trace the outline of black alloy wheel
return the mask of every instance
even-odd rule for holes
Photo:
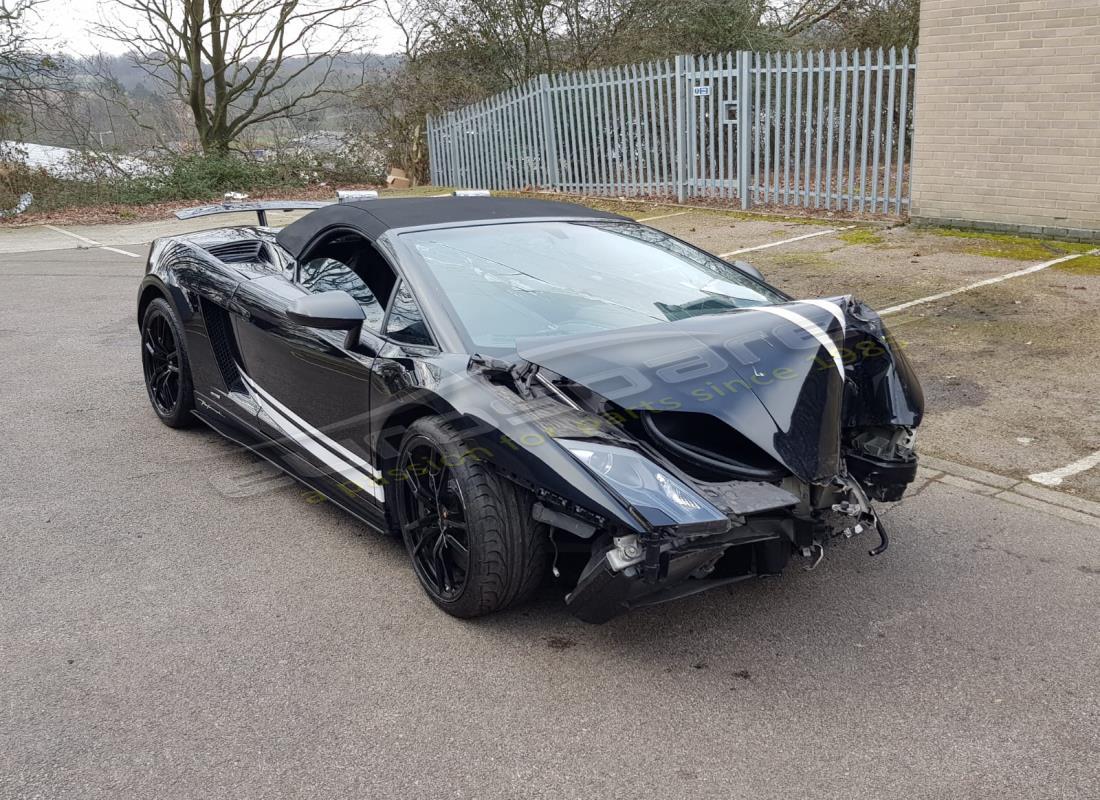
[[[501,610],[530,598],[550,568],[549,528],[531,518],[534,496],[499,475],[481,448],[471,446],[453,426],[439,418],[423,417],[411,423],[402,438],[392,475],[396,476],[386,487],[386,502],[393,529],[402,536],[418,579],[431,600],[449,614],[465,619]]]
[[[399,515],[401,531],[413,562],[414,569],[428,593],[438,602],[449,603],[459,598],[465,588],[470,568],[470,551],[465,504],[461,489],[453,471],[445,465],[442,452],[429,440],[420,436],[403,452],[399,468],[403,491]]]
[[[141,347],[143,371],[149,399],[159,418],[171,427],[184,427],[190,423],[193,404],[192,386],[188,360],[180,325],[175,318],[171,306],[163,299],[159,298],[151,302],[145,313],[141,328]]]

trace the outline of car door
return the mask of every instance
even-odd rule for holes
[[[392,270],[367,241],[342,231],[328,236],[305,254],[291,273],[267,276],[241,285],[234,297],[236,335],[243,368],[242,378],[257,404],[260,426],[268,436],[308,461],[315,474],[304,477],[328,482],[328,489],[337,488],[340,501],[381,520],[382,484],[370,452],[370,388],[375,358],[383,343],[379,335],[388,295],[393,286]],[[358,343],[346,348],[344,332],[308,328],[290,320],[285,310],[299,297],[336,289],[347,291],[361,303],[366,319]]]

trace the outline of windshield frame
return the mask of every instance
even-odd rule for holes
[[[445,319],[446,333],[440,338],[452,344],[460,342],[465,353],[501,356],[516,352],[516,347],[486,346],[476,345],[457,311],[430,267],[403,237],[408,234],[448,229],[494,227],[505,225],[554,222],[569,223],[634,226],[654,230],[689,249],[720,262],[743,278],[751,286],[758,287],[781,298],[781,302],[791,301],[791,297],[780,289],[741,269],[735,264],[664,231],[628,218],[611,218],[594,220],[590,217],[524,217],[505,219],[463,221],[443,224],[433,224],[392,229],[379,238],[399,254],[399,259],[410,277],[415,276],[413,286],[417,289],[416,294],[425,315]],[[437,330],[445,326],[437,324]]]

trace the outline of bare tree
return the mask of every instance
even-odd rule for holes
[[[43,42],[31,35],[27,29],[28,17],[34,13],[41,0],[0,0],[0,122],[6,123],[20,118],[34,106],[34,102],[57,88],[62,67],[58,60],[42,50]]]
[[[339,58],[365,46],[366,12],[374,0],[113,0],[121,13],[96,27],[100,36],[131,46],[133,62],[157,84],[182,101],[190,109],[199,143],[205,153],[225,153],[245,130],[265,122],[311,114],[331,103],[341,89],[329,83]]]
[[[403,168],[415,184],[424,178],[428,166],[423,134],[425,113],[435,108],[432,86],[448,85],[448,95],[455,90],[453,73],[445,77],[420,61],[422,45],[430,41],[434,20],[427,0],[382,0],[383,11],[393,25],[401,34],[401,56],[381,63],[356,94],[354,102],[366,125],[359,135],[365,147],[375,152],[389,164]]]
[[[767,4],[775,27],[787,36],[796,36],[833,17],[846,8],[865,6],[869,0],[774,0]]]
[[[827,45],[845,48],[907,47],[914,48],[918,45],[920,16],[920,0],[859,0],[846,3],[828,18],[827,23],[815,38]]]
[[[520,84],[542,73],[589,68],[667,57],[680,53],[703,53],[734,49],[761,49],[778,45],[784,36],[777,28],[781,10],[772,4],[783,0],[556,0],[408,0],[400,7],[403,14],[419,24],[419,44],[425,60],[433,57],[481,84],[487,94]]]

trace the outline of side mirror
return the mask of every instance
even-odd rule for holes
[[[287,317],[292,321],[306,327],[328,330],[346,330],[347,334],[344,345],[350,349],[358,340],[366,316],[358,301],[345,291],[335,290],[302,297],[294,301],[286,310]]]
[[[737,260],[733,262],[734,267],[747,274],[763,282],[765,279],[761,272],[754,266],[750,263],[745,261]]]

